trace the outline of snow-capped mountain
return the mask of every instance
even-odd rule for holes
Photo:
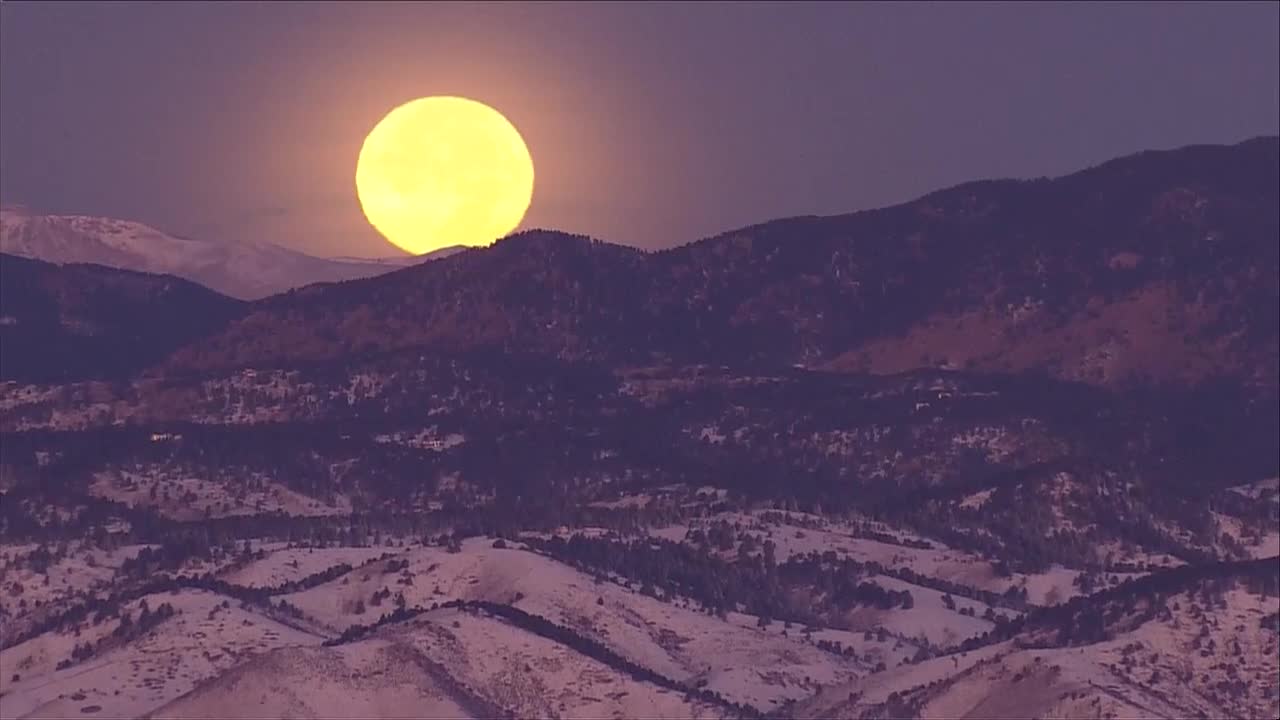
[[[428,255],[372,259],[314,257],[265,242],[196,240],[167,234],[139,222],[90,216],[36,214],[18,206],[0,209],[0,252],[61,264],[88,263],[151,273],[168,274],[191,280],[222,293],[239,299],[255,299],[318,282],[331,282],[374,276],[431,259],[438,259],[457,252],[464,248],[447,248]]]

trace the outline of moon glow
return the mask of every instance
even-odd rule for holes
[[[355,177],[358,198],[368,222],[393,244],[415,255],[455,245],[486,246],[514,230],[522,220],[532,198],[534,171],[531,155],[517,129],[495,109],[476,101],[454,96],[432,96],[411,101],[393,109],[370,131],[359,153]]]

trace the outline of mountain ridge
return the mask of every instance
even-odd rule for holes
[[[176,347],[210,331],[240,315],[246,304],[183,278],[88,264],[59,265],[13,255],[0,254],[0,379],[48,382],[127,376],[141,366],[159,359]]]
[[[195,239],[167,233],[136,221],[76,215],[43,215],[17,205],[0,209],[0,252],[59,264],[82,263],[181,277],[241,300],[257,299],[312,283],[372,276],[400,267],[442,257],[458,250],[450,247],[424,256],[374,259],[314,257],[267,242],[251,240],[219,241]]]
[[[378,278],[343,282],[269,299],[219,337],[208,338],[180,351],[165,367],[212,368],[332,357],[357,349],[518,347],[559,357],[613,363],[715,362],[744,358],[856,371],[893,372],[916,367],[951,367],[1004,372],[1040,368],[1054,376],[1105,384],[1151,380],[1193,380],[1220,372],[1274,385],[1277,351],[1272,303],[1277,291],[1277,181],[1280,138],[1268,137],[1230,146],[1200,146],[1126,156],[1058,179],[977,181],[930,193],[900,205],[837,216],[787,218],[736,230],[667,250],[647,252],[558,231],[528,230],[430,266],[409,267]]]

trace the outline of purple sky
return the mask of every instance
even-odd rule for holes
[[[534,157],[538,183],[525,227],[552,227],[655,249],[780,216],[841,213],[903,201],[971,178],[1055,176],[1138,150],[1241,140],[1280,133],[1280,4],[1038,4],[727,4],[181,3],[0,3],[0,199],[47,211],[122,216],[195,237],[263,239],[322,255],[390,255],[398,252],[365,224],[354,195],[353,170],[363,136],[390,108],[418,96],[465,95],[497,107],[522,131]]]

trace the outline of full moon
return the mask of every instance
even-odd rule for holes
[[[389,242],[415,255],[455,245],[486,246],[514,230],[521,222],[533,196],[534,170],[531,156],[517,129],[498,111],[482,103],[461,97],[436,96],[416,99],[393,109],[370,131],[360,151],[355,176],[357,194],[366,218]]]

